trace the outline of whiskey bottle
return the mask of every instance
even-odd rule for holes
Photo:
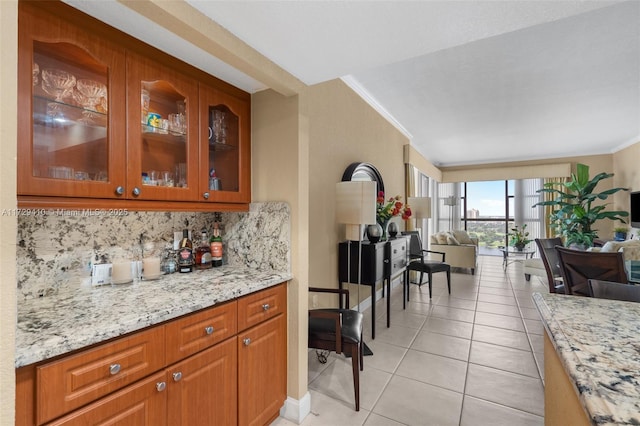
[[[200,243],[196,249],[195,260],[195,265],[196,269],[208,269],[212,267],[212,260],[211,251],[207,234],[205,228],[201,232],[201,238]]]
[[[192,272],[194,262],[192,241],[189,238],[189,234],[187,229],[183,229],[183,237],[179,244],[178,253],[178,269],[180,273],[187,273]]]

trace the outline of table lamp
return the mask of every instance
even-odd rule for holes
[[[346,238],[348,242],[347,253],[347,282],[351,282],[350,257],[351,259],[351,241],[358,241],[358,308],[360,304],[360,297],[359,293],[361,278],[361,243],[364,233],[364,225],[372,224],[376,224],[376,212],[377,186],[376,182],[370,181],[345,181],[336,184],[336,222],[346,225]]]

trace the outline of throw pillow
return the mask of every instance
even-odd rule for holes
[[[438,244],[447,244],[447,237],[446,233],[442,232],[439,232],[436,236]]]
[[[465,230],[453,230],[453,235],[457,241],[461,244],[473,244],[473,242],[470,238],[468,234]]]
[[[600,251],[601,252],[616,252],[618,251],[620,247],[620,243],[619,243],[612,241],[607,241],[602,247]]]
[[[433,234],[430,236],[430,240],[431,244],[438,244],[438,240],[435,234]]]
[[[460,242],[452,235],[448,235],[447,238],[447,243],[450,245],[456,245],[456,246],[460,245]]]

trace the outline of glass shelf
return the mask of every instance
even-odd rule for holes
[[[62,102],[46,97],[38,95],[34,95],[34,111],[33,116],[34,120],[34,124],[49,126],[61,126],[77,124],[85,125],[91,127],[96,127],[107,128],[107,113],[95,109],[90,109],[67,102]]]

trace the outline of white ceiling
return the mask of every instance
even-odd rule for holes
[[[307,85],[342,78],[377,107],[411,138],[412,145],[435,165],[446,166],[607,153],[640,140],[640,1],[313,1],[186,1]],[[228,66],[114,1],[68,0],[70,4],[252,93],[266,87],[263,83]]]

